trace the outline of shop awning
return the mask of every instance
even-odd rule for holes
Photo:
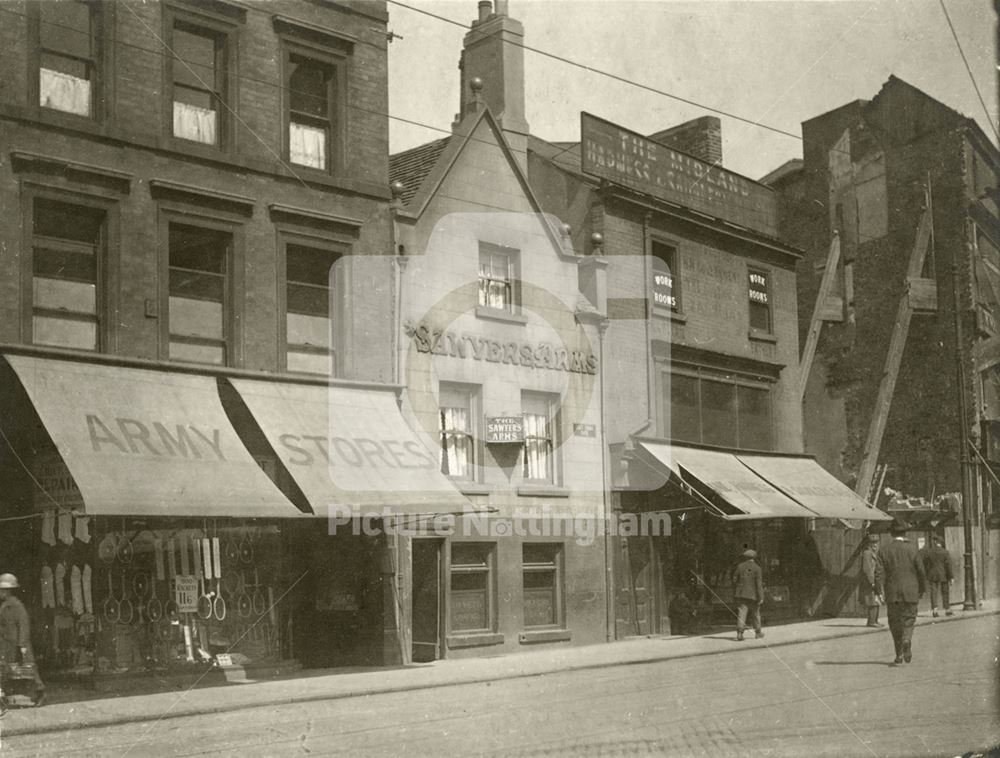
[[[439,470],[437,456],[408,425],[399,408],[394,391],[368,388],[304,385],[231,378],[230,382],[239,394],[275,452],[290,473],[316,514],[326,516],[456,513],[474,510],[470,503]]]
[[[301,517],[301,512],[277,489],[244,447],[223,410],[214,378],[165,372],[5,354],[81,494],[85,512],[96,515],[206,517]]]
[[[636,448],[647,462],[660,467],[666,473],[677,475],[722,517],[728,520],[770,518],[820,518],[892,520],[887,514],[869,506],[848,488],[820,467],[811,457],[790,455],[745,455],[722,451],[689,447],[654,441],[637,441]]]
[[[883,521],[893,520],[890,515],[872,506],[820,466],[814,459],[808,457],[757,455],[737,455],[740,461],[769,483],[811,510],[819,517],[837,519]]]

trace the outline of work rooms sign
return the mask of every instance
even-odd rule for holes
[[[584,173],[622,185],[676,204],[731,221],[771,236],[776,234],[776,206],[772,190],[745,177],[673,149],[641,135],[586,113],[581,113],[581,164]]]

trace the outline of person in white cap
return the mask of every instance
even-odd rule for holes
[[[29,618],[23,603],[15,596],[14,591],[19,588],[18,580],[12,573],[0,574],[0,667],[12,663],[34,663],[34,658],[31,643]],[[35,667],[35,692],[33,700],[36,706],[41,705],[44,698],[44,685]]]
[[[743,559],[737,566],[733,574],[734,598],[737,608],[737,641],[743,641],[748,613],[758,639],[763,637],[760,609],[763,599],[762,569],[756,561],[757,553],[751,549],[747,549],[742,554]]]

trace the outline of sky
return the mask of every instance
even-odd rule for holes
[[[802,156],[802,140],[755,125],[761,124],[800,136],[801,122],[856,99],[872,99],[892,73],[978,122],[995,143],[997,116],[996,17],[990,0],[540,0],[509,0],[509,14],[525,26],[525,44],[699,104],[693,105],[525,50],[526,114],[532,134],[553,141],[579,140],[579,111],[586,111],[647,135],[718,109],[750,120],[753,124],[722,116],[724,166],[756,179],[790,159]],[[402,6],[407,5],[468,25],[477,15],[477,0],[389,0],[389,29],[399,36],[389,46],[390,149],[393,153],[440,138],[449,130],[459,103],[458,61],[465,29]],[[989,114],[983,109],[940,4],[947,9]]]

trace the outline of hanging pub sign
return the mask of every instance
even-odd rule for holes
[[[499,416],[487,418],[486,429],[486,443],[518,443],[523,442],[524,434],[523,416]]]

